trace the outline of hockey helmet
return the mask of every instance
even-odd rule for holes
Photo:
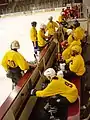
[[[16,40],[15,40],[11,43],[10,48],[13,49],[19,49],[20,47],[20,45],[18,41]]]
[[[34,27],[36,27],[37,23],[38,22],[34,21],[30,23],[32,24],[31,25]]]
[[[56,74],[56,73],[54,69],[52,68],[47,68],[49,69],[45,70],[44,75],[45,76],[50,80],[57,75]]]
[[[41,29],[45,29],[46,27],[46,25],[45,24],[41,24],[40,27]]]
[[[72,32],[72,29],[67,29],[67,33],[69,36]]]

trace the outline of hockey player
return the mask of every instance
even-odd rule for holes
[[[66,120],[67,118],[67,113],[66,110],[68,106],[70,103],[74,103],[77,100],[78,96],[78,91],[75,85],[72,83],[59,76],[56,76],[56,73],[54,69],[52,68],[48,68],[46,71],[45,69],[44,76],[46,76],[47,79],[51,81],[50,82],[45,89],[41,90],[37,90],[33,89],[31,91],[31,95],[36,95],[38,97],[44,97],[42,98],[48,97],[52,97],[49,102],[50,105],[56,107],[57,109],[56,117],[58,120],[62,119],[60,120]],[[66,113],[63,117],[61,114],[61,113],[64,108],[64,112],[66,112]],[[60,117],[61,115],[62,117]],[[62,106],[64,107],[61,107]]]
[[[2,63],[1,63],[5,70],[7,74],[6,73],[7,77],[11,78],[13,83],[13,88],[15,84],[16,85],[18,81],[22,76],[24,74],[24,70],[25,71],[29,69],[29,64],[25,59],[18,51],[18,50],[20,47],[20,46],[19,42],[15,40],[15,41],[12,42],[10,48],[12,49],[10,50],[5,54],[3,58]]]
[[[75,77],[81,77],[83,74],[84,76],[84,74],[86,70],[84,60],[82,56],[81,55],[81,47],[78,45],[76,45],[72,47],[71,50],[71,54],[72,58],[73,59],[69,58],[69,67],[66,73],[64,73],[64,78],[68,80],[70,80]]]
[[[51,38],[54,34],[56,30],[56,28],[58,28],[59,27],[57,23],[53,21],[53,17],[51,15],[48,20],[49,20],[49,21],[46,26],[46,29],[48,33],[48,36]]]
[[[68,45],[70,45],[74,40],[74,39],[72,35],[73,30],[71,29],[67,29],[67,33],[68,37],[67,42],[68,40]]]
[[[43,51],[42,50],[45,46],[47,42],[46,39],[48,39],[48,36],[45,35],[46,30],[45,32],[46,28],[46,25],[45,24],[41,24],[40,26],[40,30],[38,32],[38,36],[37,34],[38,39],[38,43],[39,51]]]
[[[37,54],[38,48],[37,36],[37,32],[36,28],[37,22],[33,21],[32,23],[31,21],[32,28],[30,30],[30,37],[32,41],[34,49],[35,54]]]
[[[62,14],[58,17],[57,23],[59,23],[59,24],[63,22],[64,20],[64,13],[60,13]]]
[[[62,58],[65,60],[69,59],[71,56],[71,48],[76,45],[79,45],[80,47],[80,54],[82,51],[81,44],[80,40],[76,41],[75,40],[70,44],[71,45],[67,44],[67,48],[62,52]]]
[[[81,27],[79,22],[77,21],[79,20],[75,20],[73,25],[75,30],[74,29],[73,36],[75,40],[81,40],[82,41],[85,36],[85,32],[82,27]]]

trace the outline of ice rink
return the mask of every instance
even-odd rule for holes
[[[25,57],[27,61],[34,61],[34,59],[33,52],[34,54],[32,43],[30,39],[30,32],[31,22],[33,21],[37,21],[37,30],[39,29],[40,25],[40,24],[45,23],[43,24],[47,24],[48,20],[49,15],[50,16],[53,16],[53,20],[55,20],[55,22],[58,17],[60,13],[60,11],[55,11],[53,12],[49,12],[33,14],[32,15],[30,14],[23,14],[19,16],[15,16],[9,17],[9,16],[4,18],[0,18],[0,107],[1,105],[5,100],[8,96],[12,90],[12,81],[10,79],[6,78],[6,73],[2,66],[1,67],[1,62],[3,57],[7,50],[8,51],[10,49],[10,45],[13,40],[18,40],[20,43],[20,48],[19,52]]]

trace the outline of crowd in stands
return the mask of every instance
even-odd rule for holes
[[[67,9],[63,8],[61,14],[63,14],[64,18],[67,19],[71,19],[72,17],[72,19],[76,18],[80,18],[80,8],[76,5],[74,6],[70,7],[72,8],[69,7],[65,8]]]

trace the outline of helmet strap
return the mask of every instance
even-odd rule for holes
[[[17,52],[17,49],[10,49],[12,50]]]

